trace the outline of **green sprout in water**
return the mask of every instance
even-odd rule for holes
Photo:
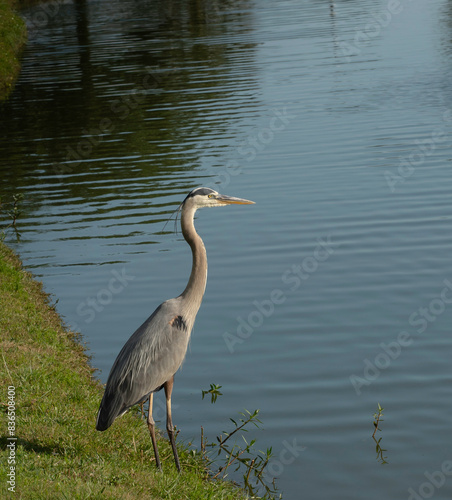
[[[208,390],[202,390],[202,400],[208,394],[212,395],[211,396],[211,402],[212,404],[216,402],[218,396],[221,396],[222,394],[219,389],[221,389],[222,386],[214,384],[210,384],[210,389]]]
[[[217,442],[208,443],[204,442],[201,447],[202,452],[208,463],[212,466],[216,459],[222,456],[223,464],[219,466],[217,472],[212,474],[213,480],[221,476],[224,480],[228,475],[228,469],[230,468],[236,472],[240,470],[243,475],[243,485],[246,492],[252,498],[256,498],[269,500],[276,499],[277,492],[274,479],[271,485],[268,485],[265,470],[272,456],[272,449],[270,448],[264,451],[257,451],[254,446],[257,440],[253,439],[247,441],[242,433],[247,431],[246,427],[251,423],[259,429],[261,422],[257,417],[260,410],[256,410],[252,413],[245,409],[238,421],[231,418],[230,419],[234,426],[233,430],[230,432],[223,431],[223,434],[217,436]],[[216,458],[210,458],[206,452],[206,447],[211,447],[211,452]],[[233,436],[240,437],[238,441],[229,442]],[[203,430],[202,428],[202,440],[204,439]]]
[[[376,444],[376,450],[377,458],[381,463],[382,465],[387,464],[386,457],[383,456],[383,452],[388,451],[382,448],[380,444],[382,437],[377,440],[375,437],[377,430],[380,431],[379,425],[383,420],[383,415],[384,407],[383,409],[378,402],[378,411],[374,413],[374,421],[373,423],[374,427],[374,431],[372,437]]]
[[[13,228],[16,234],[17,239],[19,242],[20,236],[16,224],[17,220],[21,213],[19,206],[23,199],[23,194],[13,194],[13,202],[2,202],[0,197],[0,218],[5,215],[11,219],[10,223],[2,228],[1,235],[1,240],[5,240],[5,229]]]
[[[379,403],[378,404],[378,412],[374,413],[374,419],[375,419],[373,423],[374,425],[374,430],[372,438],[373,437],[374,437],[377,430],[382,430],[378,428],[380,420],[381,421],[383,421],[382,416],[383,418],[383,414],[384,408],[381,407]]]
[[[218,469],[210,474],[213,479],[221,478],[226,479],[229,471],[240,472],[243,478],[243,488],[251,499],[271,500],[282,497],[276,490],[275,479],[270,480],[266,468],[272,456],[272,447],[264,451],[256,450],[256,439],[247,440],[243,433],[248,431],[247,427],[253,425],[260,429],[261,423],[258,417],[259,410],[250,413],[247,409],[239,413],[240,418],[236,420],[229,418],[233,426],[231,432],[225,431],[219,435],[214,442],[208,442],[204,435],[204,430],[201,426],[201,454],[210,470],[216,462]],[[223,394],[219,391],[222,386],[210,383],[210,389],[202,392],[203,400],[206,395],[211,394],[211,403],[215,403],[217,397]]]

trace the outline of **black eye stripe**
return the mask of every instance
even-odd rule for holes
[[[215,191],[209,188],[197,188],[191,192],[188,196],[188,197],[192,197],[196,195],[205,195],[214,194],[215,192]]]

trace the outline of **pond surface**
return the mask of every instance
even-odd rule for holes
[[[191,188],[204,184],[224,193],[254,200],[257,205],[200,211],[195,224],[205,243],[209,260],[208,286],[183,368],[176,378],[173,415],[182,440],[198,445],[201,424],[211,441],[244,409],[259,409],[264,428],[250,432],[260,449],[274,448],[269,470],[286,499],[335,500],[452,499],[452,360],[452,228],[452,4],[446,0],[202,1],[103,0],[54,3],[24,11],[31,31],[20,79],[10,101],[0,108],[0,194],[5,202],[22,193],[19,243],[11,232],[6,240],[20,253],[26,266],[45,283],[65,321],[84,334],[101,380],[105,382],[112,364],[123,343],[161,301],[181,293],[191,271],[190,249],[168,219]],[[386,410],[377,436],[384,451],[378,456],[372,434],[378,402]],[[223,394],[214,406],[200,394],[212,383],[221,385]],[[159,395],[155,417],[163,421],[163,397]]]

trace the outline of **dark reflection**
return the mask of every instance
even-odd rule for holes
[[[88,100],[92,92],[92,76],[93,72],[90,63],[90,48],[89,25],[87,6],[86,0],[75,0],[74,6],[75,8],[75,20],[79,55],[80,59],[81,85],[82,91]]]
[[[144,0],[89,2],[85,0],[75,0],[75,4],[61,4],[56,10],[47,12],[39,5],[23,12],[29,24],[40,22],[26,50],[21,77],[10,101],[1,106],[0,173],[3,181],[0,191],[11,194],[21,186],[41,184],[46,188],[63,185],[67,196],[92,197],[112,190],[111,181],[121,185],[120,179],[141,179],[141,185],[148,191],[152,186],[142,180],[158,177],[164,181],[175,172],[189,171],[200,164],[200,144],[207,143],[212,135],[234,138],[236,126],[230,103],[249,107],[256,105],[256,83],[253,67],[255,46],[247,37],[253,22],[252,12],[243,8],[247,1],[214,2],[197,0],[151,2]],[[184,193],[191,182],[183,182]]]

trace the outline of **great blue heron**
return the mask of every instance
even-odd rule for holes
[[[215,207],[233,204],[253,204],[253,201],[222,195],[210,188],[200,187],[190,192],[181,205],[181,224],[183,236],[191,248],[193,257],[192,269],[188,283],[182,294],[175,298],[163,302],[145,322],[139,327],[122,348],[111,369],[97,417],[96,430],[103,431],[108,429],[116,418],[122,415],[132,406],[145,401],[149,397],[149,411],[147,421],[155,456],[157,468],[161,469],[155,434],[155,423],[152,416],[153,393],[165,388],[167,417],[166,426],[171,444],[177,469],[181,470],[175,440],[171,411],[171,396],[175,374],[184,360],[191,332],[204,295],[207,277],[207,259],[205,247],[194,226],[194,216],[197,209],[204,207]]]

